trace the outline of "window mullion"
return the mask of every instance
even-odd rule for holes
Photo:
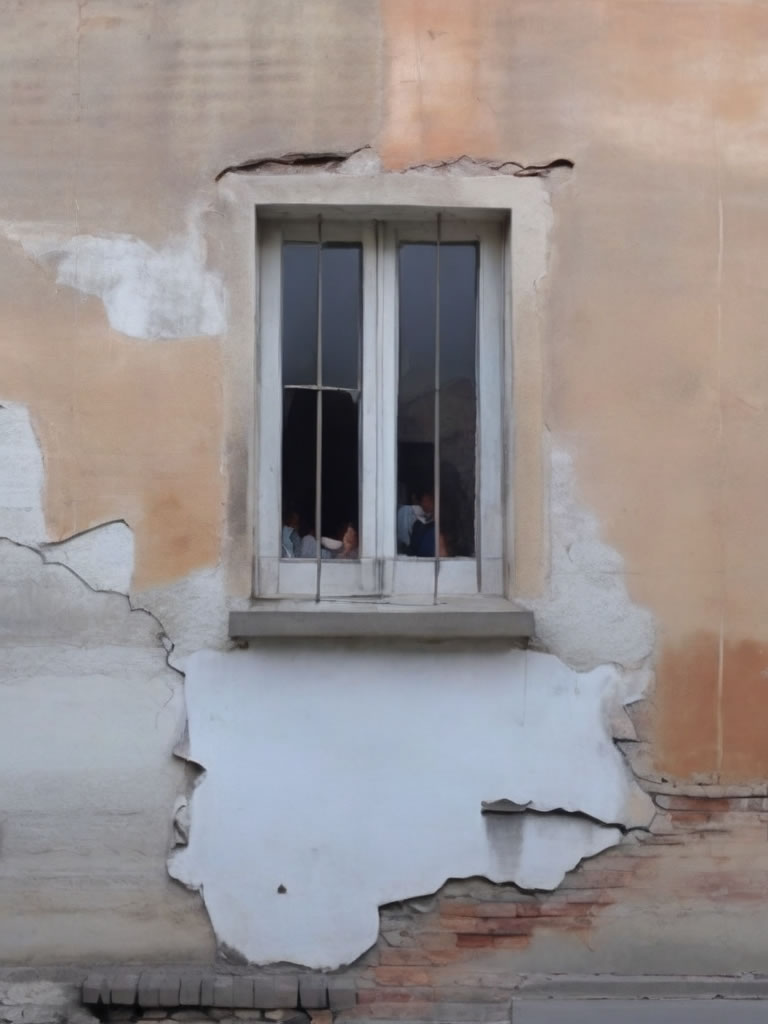
[[[377,426],[379,458],[378,476],[379,482],[379,494],[377,506],[378,524],[378,552],[382,563],[383,579],[382,590],[387,593],[391,592],[396,544],[397,457],[396,452],[397,422],[398,335],[398,308],[396,260],[397,241],[395,228],[391,225],[380,224],[378,232],[378,273],[377,277],[379,304],[377,348],[379,419]]]

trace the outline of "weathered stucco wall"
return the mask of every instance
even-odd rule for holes
[[[628,680],[595,729],[595,750],[609,733],[629,739],[635,771],[645,779],[756,786],[767,770],[765,685],[768,610],[761,533],[768,493],[763,471],[766,379],[763,272],[766,71],[763,50],[768,11],[750,0],[483,1],[391,0],[245,3],[43,0],[9,5],[0,74],[11,102],[0,111],[0,494],[0,534],[7,539],[4,608],[22,609],[49,666],[60,660],[57,601],[67,609],[73,590],[100,615],[121,604],[102,635],[74,640],[82,655],[51,676],[13,624],[3,651],[3,692],[14,720],[3,783],[9,845],[0,852],[0,911],[14,922],[0,957],[141,956],[142,927],[125,925],[124,895],[152,878],[134,910],[149,913],[165,956],[209,956],[214,948],[202,902],[165,877],[171,805],[185,783],[169,752],[183,718],[179,676],[166,666],[163,645],[126,602],[149,610],[175,646],[172,663],[207,647],[226,663],[223,623],[229,598],[241,596],[245,482],[234,473],[248,439],[232,433],[232,391],[238,368],[229,333],[228,248],[214,177],[225,167],[268,154],[352,151],[364,146],[391,173],[459,158],[537,164],[564,157],[576,163],[572,173],[550,183],[549,268],[535,312],[538,335],[516,412],[523,435],[536,439],[528,477],[538,500],[516,526],[518,549],[537,553],[517,579],[518,594],[536,610],[542,642],[572,671],[613,664]],[[49,781],[67,779],[67,799],[84,803],[91,775],[115,777],[121,813],[135,813],[142,870],[123,831],[110,838],[111,784],[88,797],[92,824],[61,823]],[[45,897],[19,911],[32,842],[23,815],[39,837],[72,836],[72,860],[54,859]],[[73,937],[48,926],[65,906],[88,857],[105,882],[75,900],[99,921]],[[99,593],[39,561],[48,544],[85,532],[59,555]],[[58,733],[42,768],[27,738],[47,721]],[[92,761],[69,774],[67,756],[97,734]],[[113,746],[128,728],[142,740],[115,763]],[[611,932],[632,949],[633,916]],[[646,692],[632,708],[640,745],[620,708]],[[128,654],[118,664],[110,653],[114,631]],[[695,909],[711,899],[702,886],[689,896]],[[64,584],[29,587],[35,572]]]

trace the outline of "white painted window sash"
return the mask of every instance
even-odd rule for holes
[[[498,222],[444,219],[441,230],[443,241],[479,241],[477,365],[476,484],[476,558],[441,558],[435,592],[435,560],[396,555],[398,327],[397,290],[397,248],[401,241],[435,241],[436,218],[433,210],[424,220],[381,222],[323,220],[323,241],[360,241],[363,251],[363,308],[360,434],[360,511],[361,559],[355,562],[323,560],[321,568],[321,598],[353,596],[386,597],[445,597],[476,594],[503,595],[502,415],[503,411],[503,230]],[[316,241],[318,221],[258,221],[257,402],[257,489],[254,516],[256,551],[254,588],[258,597],[315,596],[317,580],[316,561],[280,558],[282,471],[281,271],[283,241]]]

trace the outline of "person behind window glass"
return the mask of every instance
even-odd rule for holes
[[[470,507],[458,473],[452,463],[441,463],[441,506],[439,552],[440,557],[470,556],[473,550],[472,535],[473,521]],[[416,496],[417,500],[414,504],[401,506],[397,513],[397,530],[398,552],[413,557],[435,558],[435,524],[434,520],[435,504],[432,488],[421,487]]]
[[[290,504],[285,507],[282,530],[282,544],[281,557],[286,558],[292,558],[299,557],[299,553],[301,546],[301,537],[299,531],[299,515],[297,510]]]

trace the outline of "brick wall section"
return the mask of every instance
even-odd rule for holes
[[[496,885],[479,878],[450,881],[435,895],[382,907],[378,943],[347,970],[330,973],[245,969],[253,984],[252,1007],[328,1007],[342,1020],[479,1020],[477,1008],[486,1006],[489,1019],[509,1002],[524,975],[551,970],[547,962],[521,968],[520,953],[535,951],[536,938],[549,935],[592,949],[593,935],[606,908],[620,907],[628,934],[632,929],[632,908],[666,905],[721,909],[723,900],[761,905],[768,890],[768,796],[707,796],[652,792],[658,812],[649,830],[631,832],[619,846],[580,864],[553,893],[524,892],[511,885]],[[217,996],[202,992],[214,984],[206,974],[198,1005],[238,1007],[238,1000],[218,981]],[[595,950],[594,973],[604,971],[599,948]],[[161,977],[152,988],[162,1007]],[[103,980],[93,977],[90,990],[93,997]],[[136,991],[153,981],[143,974]],[[704,939],[716,945],[716,935]]]
[[[707,908],[720,901],[763,900],[768,889],[768,796],[716,797],[661,793],[651,793],[658,810],[650,830],[628,833],[621,845],[580,864],[553,893],[526,893],[511,885],[495,885],[483,879],[453,880],[432,897],[382,907],[379,942],[349,972],[356,976],[360,1017],[433,1019],[438,1005],[486,1002],[508,1003],[523,973],[516,961],[541,935],[555,934],[590,948],[590,934],[607,907],[627,907],[626,928],[631,929],[631,907],[685,901]],[[599,953],[595,956],[594,973],[602,971]],[[538,970],[548,971],[546,962]]]

